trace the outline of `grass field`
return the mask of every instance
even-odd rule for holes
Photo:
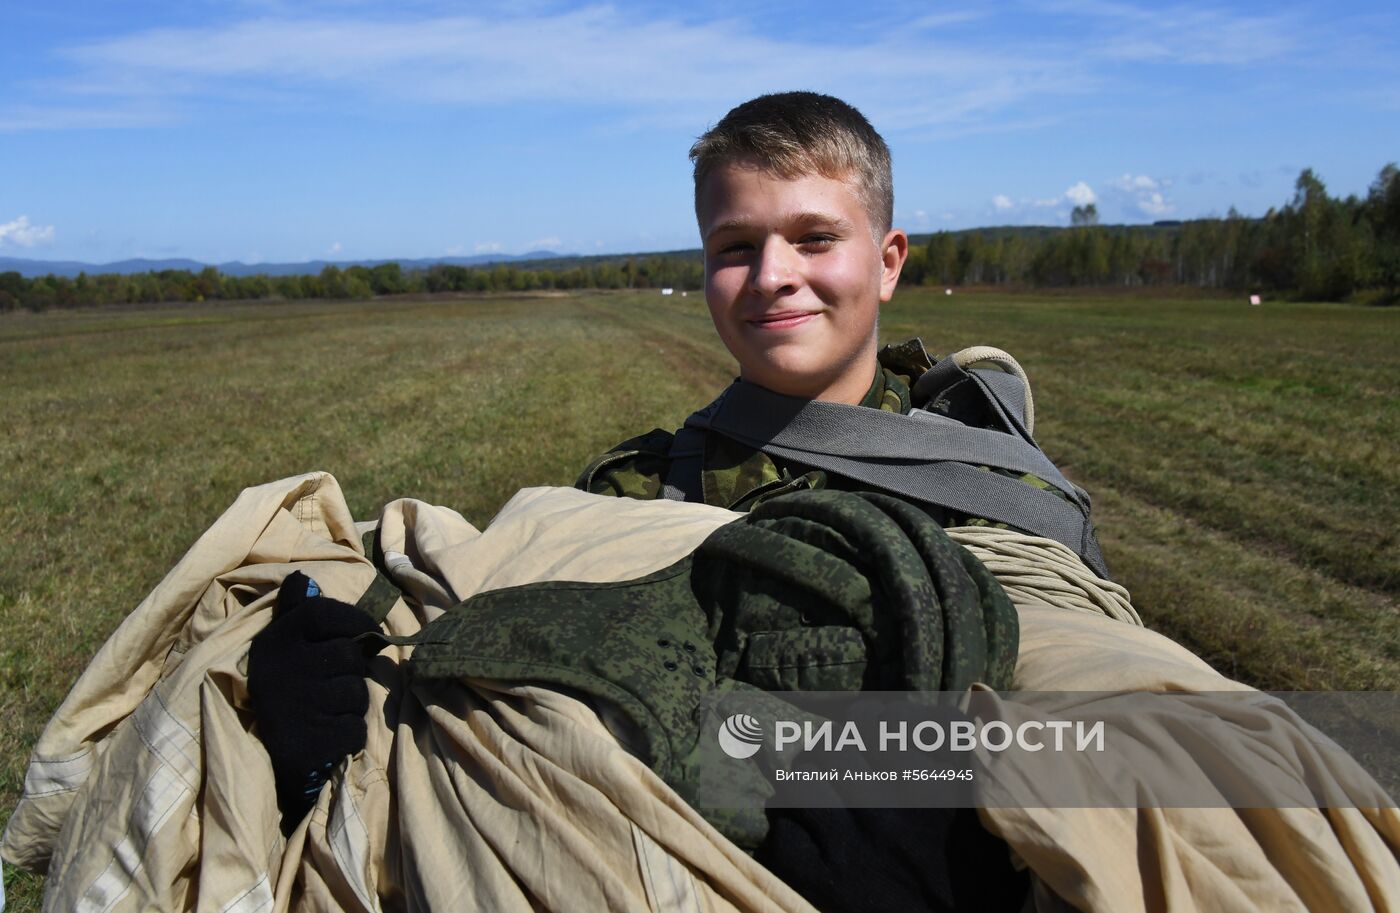
[[[521,485],[569,484],[589,457],[642,430],[675,426],[732,378],[733,364],[713,334],[701,299],[638,292],[549,297],[203,306],[0,316],[0,621],[0,817],[7,818],[21,785],[27,753],[45,721],[99,644],[243,487],[311,469],[329,470],[339,479],[357,517],[372,517],[383,502],[402,495],[453,506],[479,526]],[[902,291],[884,313],[881,335],[888,342],[920,334],[933,352],[987,342],[1016,354],[1035,385],[1039,439],[1051,457],[1092,494],[1105,555],[1149,625],[1185,643],[1230,676],[1270,689],[1400,690],[1400,309],[1288,304],[1249,307],[1241,302],[934,294]],[[36,909],[40,879],[5,869],[11,910]]]

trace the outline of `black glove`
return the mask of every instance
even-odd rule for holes
[[[897,781],[858,782],[776,783],[766,811],[769,830],[753,857],[825,913],[869,913],[898,910],[902,913],[994,913],[1021,910],[1030,885],[1027,873],[1014,869],[1008,845],[983,827],[975,809],[902,806],[911,785]],[[907,764],[899,753],[862,755],[819,750],[805,750],[793,759],[794,770],[897,771]],[[885,699],[872,701],[861,715],[913,726],[932,719],[944,726],[969,716],[958,708],[939,704],[894,702]],[[946,801],[971,802],[971,782],[915,787],[943,791]],[[954,766],[966,763],[950,753],[928,755],[930,764]],[[887,802],[887,807],[863,807],[876,801]]]
[[[341,601],[321,595],[316,583],[299,570],[287,577],[281,585],[272,622],[253,638],[248,657],[248,690],[262,741],[272,761],[284,832],[289,832],[314,804],[317,795],[338,760],[363,748],[367,737],[365,714],[369,706],[366,679],[371,652],[353,638],[379,628],[367,614]]]
[[[981,827],[975,809],[905,808],[789,808],[768,810],[769,830],[754,858],[826,913],[863,913],[879,911],[979,911],[1020,911],[1029,889],[1028,874],[1014,870],[1006,844]]]

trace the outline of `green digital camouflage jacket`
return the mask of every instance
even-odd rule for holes
[[[810,468],[782,459],[715,433],[706,433],[701,475],[702,492],[705,503],[744,512],[767,500],[797,490],[869,490],[869,486],[829,472]],[[590,462],[575,483],[575,487],[596,494],[643,499],[659,499],[671,461],[669,454],[676,434],[659,428],[621,443]],[[933,366],[933,361],[918,338],[883,347],[878,353],[879,369],[860,405],[905,414],[924,403],[911,402],[912,382]],[[944,509],[931,512],[943,527],[969,525],[1006,526]],[[1063,497],[1060,491],[1037,476],[991,469],[1017,478],[1021,481]]]

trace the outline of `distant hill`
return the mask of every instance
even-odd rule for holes
[[[0,273],[17,270],[25,279],[51,275],[73,278],[84,271],[91,276],[102,274],[134,274],[167,270],[183,270],[197,273],[211,264],[223,275],[231,277],[317,275],[329,264],[342,269],[353,266],[373,267],[385,263],[398,263],[406,272],[425,269],[439,264],[469,267],[508,263],[530,270],[544,269],[554,271],[654,258],[699,262],[704,258],[700,248],[678,250],[598,254],[571,254],[548,251],[535,251],[516,255],[495,253],[471,256],[410,259],[389,258],[339,261],[316,260],[296,263],[268,263],[246,264],[239,261],[209,264],[187,259],[132,259],[103,264],[96,264],[74,261],[48,261],[0,257]],[[956,238],[975,233],[992,242],[1002,237],[1018,236],[1030,242],[1037,242],[1071,229],[1061,226],[992,226],[949,231]],[[1213,220],[1158,221],[1152,225],[1132,224],[1099,225],[1110,234],[1129,232],[1144,236],[1169,236],[1194,221],[1208,222]],[[911,246],[926,245],[933,233],[910,233]]]
[[[392,259],[334,261],[318,260],[296,263],[268,263],[246,264],[239,261],[211,264],[185,259],[131,259],[102,264],[95,264],[76,261],[53,261],[0,257],[0,272],[16,271],[26,278],[54,275],[72,278],[84,272],[90,275],[109,274],[132,274],[170,270],[197,272],[210,265],[226,276],[253,276],[316,275],[329,265],[344,269],[351,266],[373,267],[382,263],[397,262],[406,270],[424,268],[439,264],[466,266],[478,266],[501,262],[519,263],[523,261],[550,260],[570,256],[548,251],[535,251],[523,254],[485,254],[467,257],[451,257],[412,259]]]

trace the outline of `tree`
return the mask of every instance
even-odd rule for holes
[[[396,262],[378,264],[370,272],[368,284],[376,295],[396,294],[408,290],[406,285],[400,264]]]
[[[1109,242],[1107,255],[1109,280],[1115,284],[1132,285],[1139,281],[1138,268],[1142,258],[1134,251],[1133,235],[1126,231],[1113,234]]]
[[[1082,205],[1077,205],[1073,208],[1071,216],[1071,224],[1076,227],[1085,227],[1097,225],[1099,220],[1097,208],[1095,202]]]
[[[326,265],[319,275],[319,294],[309,297],[320,297],[342,299],[350,297],[350,292],[346,285],[344,273],[334,265]]]
[[[206,266],[195,279],[194,286],[195,295],[197,300],[205,300],[221,298],[224,296],[224,278],[214,266]]]
[[[1290,239],[1294,254],[1296,286],[1307,296],[1315,296],[1320,292],[1324,283],[1324,266],[1318,249],[1328,201],[1325,185],[1311,168],[1305,168],[1295,182],[1295,195],[1288,209],[1292,230]]]
[[[20,306],[20,302],[24,297],[28,284],[21,274],[16,271],[0,272],[0,311],[12,310]]]
[[[1081,248],[1078,283],[1099,285],[1108,279],[1109,267],[1108,244],[1103,230],[1095,228],[1081,233]]]
[[[1394,162],[1383,167],[1370,188],[1366,204],[1368,214],[1374,233],[1373,257],[1375,281],[1393,293],[1400,289],[1400,170]]]
[[[926,263],[927,274],[935,282],[946,286],[954,283],[957,279],[958,261],[958,252],[957,243],[951,233],[944,231],[934,233],[927,245]]]
[[[926,281],[927,251],[925,247],[911,246],[908,251],[906,260],[901,272],[901,284],[907,286],[921,285]]]
[[[315,277],[306,277],[295,275],[277,276],[272,283],[273,292],[278,296],[288,300],[298,300],[308,297],[307,282],[316,283]]]
[[[963,234],[957,250],[957,272],[956,279],[957,283],[977,284],[981,282],[983,269],[985,265],[984,256],[985,242],[980,232],[973,231]]]
[[[354,276],[347,276],[345,282],[346,293],[348,298],[359,300],[365,300],[374,297],[374,292],[371,286],[364,280]]]
[[[1023,282],[1027,280],[1032,260],[1034,254],[1033,249],[1026,239],[1019,235],[1013,235],[1004,239],[1005,242],[1001,257],[1004,271],[1004,281],[1011,283]]]
[[[24,300],[24,306],[35,312],[45,311],[54,306],[56,297],[54,286],[48,282],[54,277],[50,276],[35,280],[31,283]]]

